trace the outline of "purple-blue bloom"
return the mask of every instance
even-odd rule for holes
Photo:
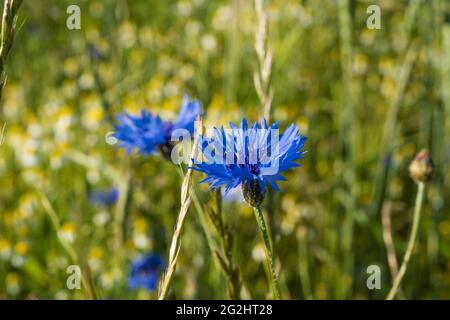
[[[202,142],[202,151],[206,161],[194,164],[193,169],[207,174],[206,178],[200,182],[209,183],[211,188],[215,189],[225,186],[225,193],[241,184],[245,199],[249,202],[246,196],[251,191],[260,195],[260,199],[252,202],[256,205],[261,204],[267,185],[278,191],[277,181],[287,180],[280,173],[291,168],[301,166],[296,161],[302,158],[305,152],[302,148],[307,138],[300,134],[298,127],[293,124],[288,127],[283,134],[278,135],[278,123],[268,126],[264,118],[260,126],[256,121],[250,128],[244,117],[239,130],[233,123],[229,124],[232,130],[227,130],[214,128],[214,137],[210,139],[204,138]],[[218,163],[216,155],[220,154],[223,159],[231,159],[232,161],[225,160]],[[213,152],[206,152],[207,146],[212,146]]]
[[[149,291],[153,291],[156,290],[159,279],[160,274],[164,267],[164,262],[159,254],[148,254],[133,261],[131,266],[131,270],[130,274],[128,278],[128,288],[133,289],[143,288]]]
[[[190,101],[188,97],[184,96],[178,117],[175,122],[162,120],[159,116],[142,109],[140,115],[131,115],[126,112],[117,116],[118,123],[115,127],[115,136],[119,141],[119,146],[125,148],[128,154],[135,149],[140,153],[146,156],[156,152],[158,148],[164,153],[170,152],[173,146],[171,142],[172,132],[177,129],[186,129],[191,135],[194,131],[194,124],[197,116],[201,114],[201,104],[195,99]]]
[[[118,199],[119,193],[118,189],[115,187],[110,188],[112,189],[106,190],[99,190],[93,191],[89,193],[89,198],[91,202],[95,204],[107,206],[112,205],[116,203]]]

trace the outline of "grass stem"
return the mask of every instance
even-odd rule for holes
[[[270,278],[274,299],[278,300],[281,298],[279,288],[278,279],[275,268],[273,250],[272,245],[267,228],[262,212],[260,207],[253,207],[254,213],[260,230],[262,235],[265,247],[267,262],[270,270],[271,280]]]
[[[235,263],[233,256],[233,238],[228,227],[225,223],[222,212],[222,199],[220,190],[216,190],[213,194],[209,202],[205,207],[205,210],[215,230],[217,241],[213,254],[217,260],[220,267],[225,276],[226,281],[228,298],[232,300],[240,299],[241,295],[240,296],[242,285],[239,270]]]
[[[169,259],[168,266],[160,281],[158,299],[162,300],[166,299],[171,285],[176,268],[177,261],[181,246],[181,235],[186,217],[189,209],[192,197],[191,187],[192,169],[188,168],[182,183],[181,194],[181,206],[173,235],[169,252]],[[198,139],[195,139],[192,149],[190,159],[196,159],[197,147]],[[196,132],[202,132],[202,122],[199,118],[196,122],[197,129],[200,129]]]
[[[61,224],[58,216],[55,210],[51,204],[48,198],[43,193],[39,193],[40,199],[46,213],[52,224],[57,236],[59,242],[65,251],[69,258],[72,263],[79,266],[82,270],[81,275],[81,281],[83,285],[86,289],[86,294],[88,298],[96,300],[98,297],[94,286],[89,268],[87,263],[82,263],[78,255],[70,242],[69,242],[62,236],[60,232],[61,228]]]
[[[5,72],[5,67],[8,56],[12,47],[17,29],[18,10],[22,3],[22,0],[4,0],[3,12],[1,29],[0,38],[0,100],[2,97],[3,89],[7,79]]]
[[[419,182],[414,211],[413,222],[412,228],[406,251],[403,260],[402,264],[398,273],[395,279],[392,287],[386,299],[390,300],[394,299],[399,287],[403,277],[406,272],[409,261],[412,255],[416,240],[419,223],[424,194],[424,190],[425,186],[423,182]]]

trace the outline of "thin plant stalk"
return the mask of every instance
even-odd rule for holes
[[[441,31],[444,24],[443,6],[445,1],[437,0],[433,0],[424,8],[429,12],[426,16],[428,17],[429,25],[432,31],[426,33],[427,47],[426,55],[429,72],[425,71],[431,76],[432,81],[427,81],[427,90],[430,101],[429,107],[420,110],[425,114],[428,114],[428,121],[421,121],[421,125],[425,125],[425,129],[428,133],[428,144],[433,147],[431,151],[437,167],[442,167],[445,162],[444,154],[448,151],[445,145],[446,138],[445,131],[446,115],[449,116],[445,109],[444,95],[442,95],[442,90],[447,90],[448,87],[443,87],[445,76],[448,70],[442,57],[444,50]],[[436,265],[439,253],[439,226],[443,218],[442,211],[437,202],[431,202],[431,224],[427,238],[427,262],[429,267]],[[435,178],[435,185],[438,190],[444,190],[444,175],[438,174]],[[434,87],[438,88],[440,93],[439,103],[434,103],[432,89]],[[429,273],[430,281],[433,281],[434,277],[433,273]]]
[[[119,192],[119,197],[116,204],[114,211],[114,220],[113,224],[114,236],[114,243],[116,251],[116,262],[120,267],[125,262],[126,258],[125,241],[126,243],[126,226],[131,196],[131,187],[132,189],[130,163],[128,159],[122,171],[120,174],[120,178],[117,183]]]
[[[181,246],[181,234],[187,214],[191,201],[191,194],[188,190],[190,186],[192,172],[188,170],[183,181],[181,196],[182,203],[171,244],[169,254],[169,261],[167,269],[161,280],[160,288],[158,298],[159,300],[163,300],[167,298],[168,292],[171,285],[176,268],[177,261],[179,253]]]
[[[392,278],[392,281],[394,281],[398,273],[398,264],[393,243],[392,235],[391,220],[391,201],[386,200],[381,211],[382,215],[382,223],[383,229],[382,227],[383,238],[387,252],[388,262]]]
[[[348,195],[348,201],[344,202],[345,210],[345,215],[342,227],[342,235],[343,265],[344,271],[337,284],[337,298],[342,299],[346,297],[352,286],[352,276],[354,268],[353,240],[354,234],[354,217],[356,209],[356,200],[357,196],[356,192],[358,183],[357,178],[355,162],[355,132],[354,115],[355,111],[354,100],[352,60],[353,55],[352,44],[352,21],[350,13],[350,4],[348,0],[339,0],[338,5],[339,31],[341,72],[342,72],[342,98],[341,100],[343,113],[341,121],[341,130],[340,148],[345,165],[341,179]]]
[[[194,185],[191,185],[191,195],[193,204],[198,216],[200,223],[202,229],[205,235],[208,247],[210,251],[212,256],[215,257],[215,247],[214,240],[210,231],[207,224],[206,218],[206,214],[201,203],[197,193],[197,190]],[[184,171],[182,167],[183,166],[179,166],[179,170],[178,171],[181,177],[184,178]],[[221,263],[216,261],[219,265]]]
[[[273,90],[270,86],[270,80],[273,56],[271,48],[268,47],[267,42],[267,14],[264,8],[264,0],[255,0],[255,7],[257,18],[257,27],[255,31],[255,49],[257,57],[258,65],[253,75],[254,86],[262,107],[264,116],[267,121],[269,121],[272,112]]]
[[[408,83],[411,75],[413,66],[419,51],[419,43],[412,39],[411,33],[417,22],[417,16],[420,12],[421,0],[410,1],[406,11],[403,25],[404,27],[401,31],[398,41],[402,44],[400,49],[406,51],[396,79],[396,90],[391,100],[384,124],[380,147],[379,158],[374,181],[372,198],[374,199],[371,211],[377,214],[381,209],[389,180],[389,176],[391,167],[390,163],[395,145],[395,135],[398,125],[398,115],[403,102]]]
[[[309,269],[308,256],[308,250],[307,239],[305,230],[298,230],[298,253],[300,261],[298,263],[298,267],[300,278],[303,295],[305,299],[313,299],[312,289],[311,284]]]
[[[192,198],[191,186],[192,174],[192,170],[189,166],[183,180],[181,191],[181,206],[173,235],[169,252],[169,260],[167,268],[160,281],[158,299],[163,300],[167,298],[176,268],[177,261],[181,246],[181,236],[184,224],[190,205]],[[196,159],[197,151],[198,138],[196,138],[192,148],[190,159]],[[202,132],[202,122],[199,118],[196,123],[197,132]]]
[[[48,199],[43,193],[39,193],[41,201],[45,211],[55,230],[58,240],[68,256],[72,263],[80,266],[82,270],[81,275],[81,281],[83,285],[86,289],[87,297],[95,300],[99,298],[98,297],[92,280],[90,271],[88,265],[84,263],[79,263],[81,262],[78,255],[72,245],[62,236],[60,232],[61,226],[59,218],[55,210]],[[85,276],[88,275],[88,277]]]
[[[2,127],[2,129],[0,133],[0,146],[2,146],[4,142],[5,138],[6,124],[5,122]]]
[[[200,223],[207,239],[208,246],[210,249],[212,253],[213,251],[213,241],[210,232],[208,232],[208,229],[206,225],[205,216],[206,216],[197,193],[197,191],[194,185],[191,185],[191,193],[192,201],[199,217]],[[183,168],[180,166],[178,171],[181,177],[184,179],[185,175]]]
[[[440,69],[441,73],[441,92],[442,100],[444,105],[445,115],[443,116],[444,124],[444,132],[443,136],[447,138],[450,134],[450,92],[449,87],[450,89],[450,24],[446,23],[448,24],[443,24],[441,32],[442,36],[442,61]],[[448,159],[448,154],[447,152],[448,144],[442,149],[441,162],[445,164]],[[443,175],[444,182],[444,188],[448,188],[450,182],[447,175]]]
[[[12,47],[17,29],[17,21],[18,17],[17,13],[22,3],[22,0],[4,0],[3,14],[2,19],[0,45],[0,100],[2,96],[3,89],[7,79],[5,72],[5,67],[8,56]]]
[[[227,292],[228,298],[232,300],[239,299],[242,286],[239,270],[235,263],[233,258],[232,245],[233,243],[232,236],[223,218],[222,211],[222,199],[220,190],[214,192],[212,198],[206,206],[205,204],[205,210],[216,232],[218,243],[213,253],[218,261],[221,269],[225,276],[227,283]]]
[[[224,229],[221,229],[219,235],[221,241],[221,245],[224,255],[219,255],[219,253],[216,254],[219,259],[221,263],[222,268],[226,276],[228,289],[227,292],[229,299],[235,300],[240,298],[240,292],[242,284],[239,276],[239,272],[234,262],[232,251],[230,243],[227,239]],[[224,228],[224,226],[221,227]]]
[[[395,279],[392,287],[386,299],[391,301],[395,296],[399,288],[401,282],[407,270],[408,264],[413,252],[416,240],[420,219],[421,210],[423,201],[424,194],[424,190],[425,186],[423,182],[418,182],[418,191],[416,197],[413,220],[412,228],[406,251],[403,260],[402,264],[398,273]]]
[[[265,221],[265,220],[260,207],[253,207],[254,212],[263,240],[265,247],[267,263],[270,270],[270,275],[271,275],[270,279],[273,295],[275,300],[279,300],[281,298],[280,293],[277,274],[276,274],[272,244]]]
[[[226,42],[225,69],[224,87],[225,97],[225,104],[226,106],[236,101],[236,96],[238,80],[238,72],[240,68],[240,52],[241,34],[239,29],[240,19],[239,19],[241,8],[241,0],[231,0],[231,6],[232,14],[230,26]]]
[[[131,183],[130,182],[130,175],[128,172],[124,174],[124,179],[119,186],[119,198],[115,210],[114,232],[115,238],[115,245],[118,250],[121,251],[125,242],[125,230],[124,232],[126,221],[126,213],[128,204],[129,196],[128,196]]]
[[[198,191],[193,184],[191,187],[191,192],[192,200],[200,221],[201,226],[205,234],[209,250],[224,274],[226,279],[228,288],[227,293],[229,299],[234,300],[238,299],[240,296],[240,290],[241,286],[238,269],[233,261],[230,240],[229,242],[230,235],[228,235],[222,217],[221,212],[209,212],[208,210],[204,210],[197,193]],[[219,244],[216,244],[214,238],[209,229],[206,218],[209,215],[215,227]],[[184,172],[182,167],[180,165],[179,170],[180,175],[184,178]],[[215,208],[219,211],[220,211],[220,208]]]
[[[382,228],[383,240],[386,248],[389,268],[390,268],[392,285],[393,284],[398,273],[398,264],[393,242],[392,236],[391,217],[391,210],[392,204],[390,200],[386,200],[383,205],[381,213],[382,219]],[[404,299],[403,293],[400,286],[398,290],[398,294],[400,299]]]

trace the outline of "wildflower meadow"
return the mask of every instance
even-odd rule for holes
[[[450,0],[39,0],[2,0],[0,51],[0,299],[75,300],[157,299],[314,300],[450,299],[450,173],[447,169],[450,155]]]

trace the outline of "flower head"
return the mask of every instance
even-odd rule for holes
[[[430,154],[427,149],[422,149],[415,157],[411,163],[409,167],[409,171],[410,175],[414,181],[419,182],[426,182],[430,181],[434,173],[435,167],[432,159]]]
[[[106,190],[99,190],[93,191],[89,193],[89,198],[92,203],[105,206],[113,205],[117,201],[119,194],[119,190],[115,187],[110,188],[112,189]]]
[[[140,115],[131,115],[126,112],[117,116],[118,123],[115,127],[115,136],[120,142],[119,146],[125,148],[128,154],[135,148],[140,153],[147,156],[155,152],[159,149],[165,157],[170,157],[170,153],[173,147],[171,139],[172,132],[177,129],[186,129],[191,135],[194,130],[194,123],[197,116],[201,114],[201,104],[196,100],[190,101],[186,95],[183,100],[177,120],[175,122],[162,120],[159,116],[142,109]]]
[[[133,289],[143,288],[149,291],[153,291],[156,290],[157,284],[159,279],[160,273],[164,266],[164,263],[160,255],[156,254],[148,254],[133,261],[131,266],[131,270],[130,274],[128,278],[128,288]]]
[[[262,203],[267,185],[278,191],[277,181],[282,181],[286,180],[280,173],[291,168],[301,166],[295,161],[302,158],[305,151],[302,150],[306,137],[301,135],[298,128],[293,124],[288,127],[282,135],[278,134],[279,130],[277,122],[269,127],[264,119],[261,125],[255,122],[250,128],[245,117],[238,128],[231,123],[231,130],[227,130],[214,128],[214,138],[203,139],[202,146],[204,161],[195,163],[193,169],[208,174],[202,182],[209,183],[211,188],[218,188],[225,185],[225,193],[241,185],[245,200],[254,207]]]

